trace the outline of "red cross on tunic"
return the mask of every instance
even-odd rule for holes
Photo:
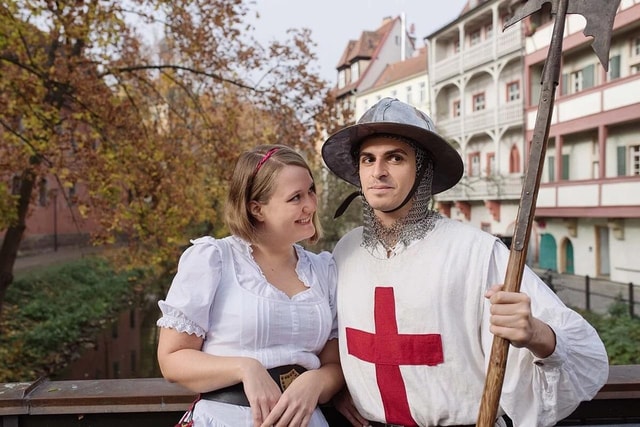
[[[376,378],[380,392],[385,413],[386,422],[408,426],[418,426],[410,413],[406,390],[400,369],[400,365],[423,365],[434,366],[444,362],[441,337],[439,334],[399,334],[396,319],[394,289],[389,287],[376,287],[374,307],[375,333],[371,333],[346,327],[347,352],[361,360],[375,364],[376,372]]]

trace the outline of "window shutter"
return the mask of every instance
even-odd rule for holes
[[[569,180],[570,173],[569,168],[569,155],[562,155],[562,180]]]
[[[548,156],[547,158],[548,174],[548,178],[549,182],[554,182],[555,180],[555,156]]]
[[[616,56],[611,57],[609,67],[609,79],[612,80],[620,78],[620,67],[621,59],[620,55],[616,55]]]
[[[595,78],[595,66],[596,65],[592,64],[583,69],[583,89],[587,89],[592,87],[594,86]]]
[[[617,176],[626,176],[626,146],[618,146],[617,149]]]

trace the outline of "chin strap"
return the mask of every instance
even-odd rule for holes
[[[427,170],[428,166],[427,162],[423,162],[423,164],[411,189],[404,200],[400,205],[393,209],[381,212],[387,213],[391,213],[396,211],[400,209],[408,203],[412,199],[420,184]],[[356,197],[361,195],[361,190],[353,192],[347,196],[337,209],[334,215],[334,219],[340,217],[346,210],[350,204]]]
[[[346,210],[350,204],[357,196],[361,195],[361,191],[354,191],[345,198],[345,199],[340,205],[337,209],[334,215],[334,219],[335,219],[341,216]]]

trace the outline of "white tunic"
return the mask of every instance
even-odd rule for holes
[[[426,237],[405,247],[399,246],[389,259],[381,246],[372,252],[362,246],[362,228],[355,229],[340,240],[334,251],[338,272],[338,313],[341,362],[348,387],[360,412],[369,420],[411,426],[474,424],[477,418],[493,336],[489,330],[489,303],[483,295],[492,284],[504,283],[509,250],[496,238],[476,228],[443,218]],[[546,359],[537,359],[527,350],[510,347],[499,412],[506,413],[518,427],[550,426],[571,413],[581,401],[592,399],[608,378],[608,361],[605,349],[595,330],[577,313],[567,308],[548,287],[527,267],[520,290],[532,297],[532,314],[549,324],[558,337],[555,352]]]
[[[291,298],[268,282],[252,257],[250,245],[239,238],[231,236],[223,239],[205,237],[192,241],[193,245],[184,252],[179,262],[178,270],[165,300],[158,303],[163,315],[156,325],[196,335],[204,339],[203,351],[213,355],[253,357],[267,368],[291,364],[298,364],[308,369],[316,369],[321,365],[318,355],[329,339],[337,338],[337,325],[335,301],[336,281],[335,265],[329,252],[314,254],[295,244],[298,260],[296,272],[308,289]],[[252,426],[250,408],[203,400],[196,404],[194,418],[196,426],[228,426],[233,427]],[[310,426],[319,427],[327,424],[319,409],[315,410]]]

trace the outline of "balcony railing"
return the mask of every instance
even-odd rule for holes
[[[465,115],[464,117],[447,118],[443,115],[438,117],[437,128],[440,133],[447,138],[462,139],[463,135],[470,135],[476,133],[483,133],[490,129],[524,125],[524,115],[523,106],[520,101],[515,101],[500,105],[498,109],[491,108],[473,112]]]
[[[521,27],[522,23],[518,22],[507,30],[496,35],[494,39],[489,39],[470,47],[466,47],[463,51],[452,55],[437,61],[434,66],[430,79],[435,84],[481,65],[495,61],[497,59],[523,49],[523,43]]]
[[[0,427],[50,427],[84,425],[95,427],[111,427],[115,425],[146,427],[173,426],[195,397],[194,393],[160,378],[145,379],[58,381],[43,380],[32,383],[12,383],[0,384]],[[640,365],[611,366],[608,381],[593,400],[583,403],[568,417],[557,425],[631,424],[640,422]]]
[[[522,176],[507,177],[503,176],[496,176],[492,177],[463,177],[461,181],[454,187],[436,196],[438,201],[460,201],[483,200],[514,200],[520,198],[522,190]]]

